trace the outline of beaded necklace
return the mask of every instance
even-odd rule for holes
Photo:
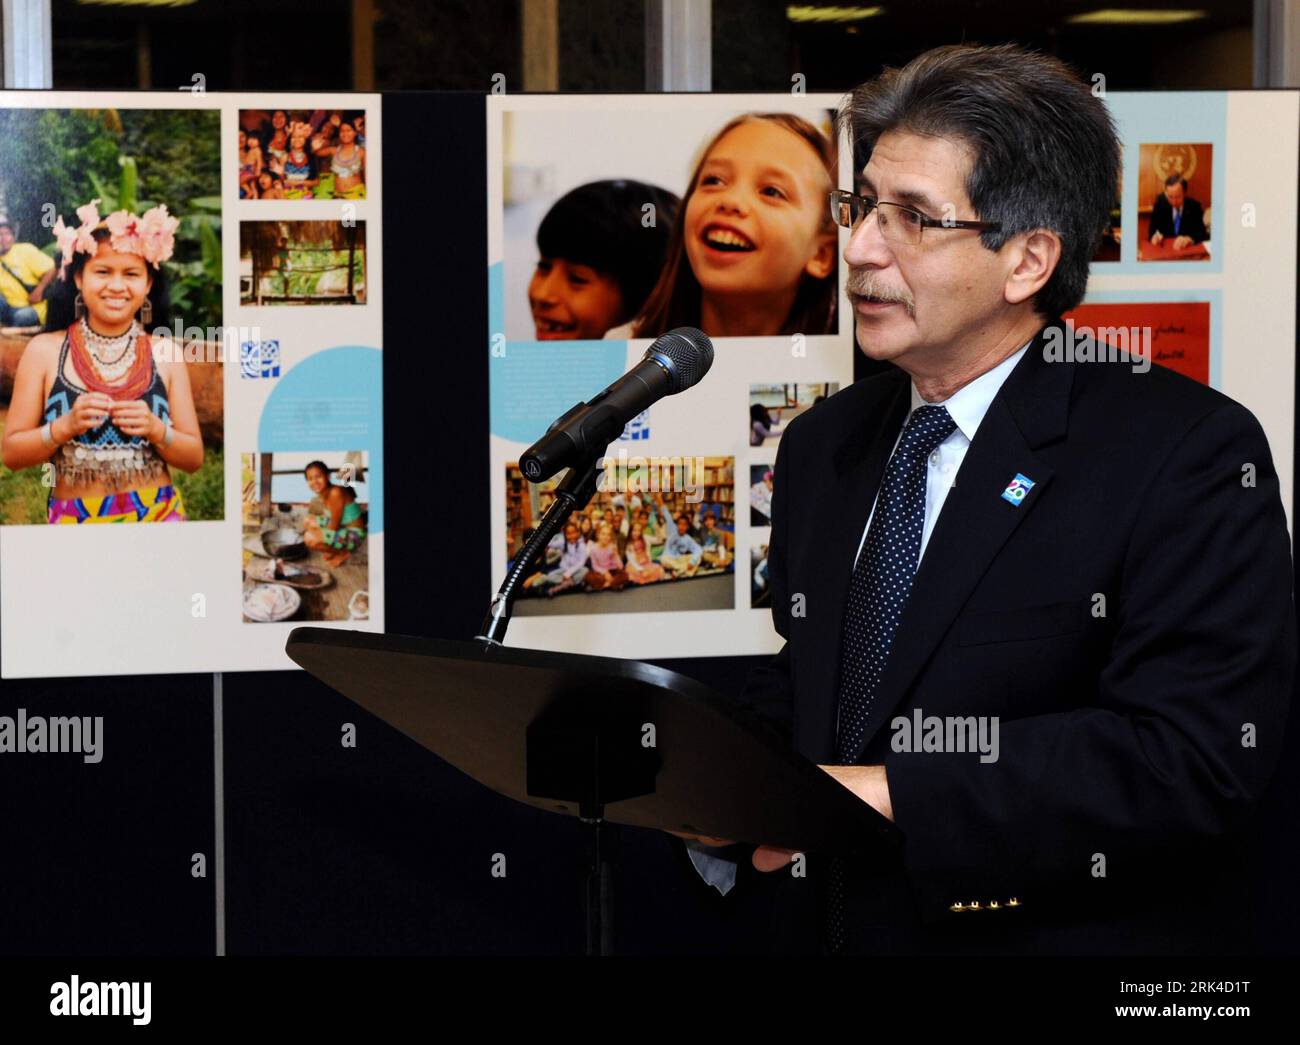
[[[124,335],[113,337],[95,334],[84,317],[68,330],[69,352],[74,370],[82,386],[88,390],[111,395],[114,399],[128,401],[140,398],[152,380],[151,343],[148,336],[134,322]],[[118,381],[125,374],[125,381]]]

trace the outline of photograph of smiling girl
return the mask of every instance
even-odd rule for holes
[[[224,512],[221,334],[221,290],[219,113],[214,110],[0,110],[0,289],[6,304],[0,311],[0,525],[171,522],[222,519]],[[169,336],[173,324],[205,334],[181,346]]]
[[[654,337],[681,325],[697,326],[712,337],[830,334],[836,329],[838,239],[825,202],[838,172],[834,135],[799,116],[778,113],[746,113],[729,120],[708,142],[691,176],[669,244],[667,262],[641,316],[623,330],[611,331],[610,336]]]
[[[715,337],[836,333],[837,250],[826,201],[836,167],[829,110],[813,101],[796,113],[738,110],[733,103],[702,102],[670,116],[650,111],[631,119],[629,110],[563,107],[506,112],[503,117],[502,254],[505,329],[508,341],[652,338],[678,325],[694,325]]]

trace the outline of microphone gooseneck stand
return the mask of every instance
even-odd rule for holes
[[[476,639],[487,645],[501,645],[510,621],[514,600],[525,573],[554,535],[562,530],[570,514],[585,507],[594,495],[604,459],[603,453],[583,465],[570,468],[555,491],[555,500],[540,521],[533,536],[516,557],[512,567],[493,600]]]
[[[621,736],[614,735],[606,724],[585,719],[549,721],[540,720],[528,728],[526,750],[529,794],[577,804],[581,821],[589,826],[586,848],[585,909],[586,953],[590,956],[612,954],[612,866],[609,859],[609,841],[604,832],[606,803],[654,793],[653,768],[635,765],[615,754],[624,748]],[[487,655],[502,646],[520,584],[528,569],[573,512],[585,508],[597,490],[604,454],[569,470],[554,492],[556,498],[519,554],[493,601],[476,638]]]

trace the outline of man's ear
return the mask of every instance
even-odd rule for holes
[[[805,266],[805,272],[814,279],[820,280],[828,277],[833,273],[835,265],[835,255],[837,244],[837,235],[833,233],[824,233],[819,236],[815,252]]]
[[[1036,229],[1017,237],[1019,244],[1015,264],[1008,274],[1004,290],[1005,300],[1010,304],[1019,304],[1031,298],[1044,287],[1060,262],[1062,244],[1058,234],[1048,229]]]

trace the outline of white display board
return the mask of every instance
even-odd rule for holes
[[[294,668],[283,651],[288,632],[304,623],[383,631],[383,572],[381,107],[379,95],[194,93],[181,92],[0,92],[0,115],[27,134],[22,146],[0,157],[0,199],[25,206],[18,239],[48,250],[54,240],[49,223],[34,217],[27,174],[60,149],[85,160],[48,186],[51,210],[75,226],[75,208],[107,193],[104,212],[132,188],[112,175],[112,160],[137,172],[134,196],[182,218],[170,282],[191,287],[172,310],[209,453],[202,486],[189,486],[183,524],[47,525],[45,497],[30,474],[0,468],[0,490],[12,493],[0,537],[0,670],[5,678]],[[346,515],[352,536],[315,549],[263,542],[261,530],[286,529],[307,543],[308,519],[324,514],[325,526]],[[219,221],[220,273],[204,287],[197,224]],[[255,171],[285,171],[280,125],[302,129],[309,164],[289,141],[291,176],[245,179]],[[7,410],[22,336],[0,335],[9,365],[2,406]],[[329,505],[309,486],[303,464],[326,464]],[[160,141],[156,128],[174,110],[184,110],[183,128]],[[246,142],[255,136],[272,146],[255,164]],[[246,601],[256,583],[272,584],[271,596]],[[247,549],[286,554],[277,577],[274,559]],[[289,612],[291,617],[264,622],[253,617]],[[199,305],[209,290],[219,304]]]
[[[703,458],[706,480],[732,470],[730,502],[703,495],[726,518],[731,570],[704,556],[697,568],[626,571],[635,505],[621,478],[595,499],[573,543],[561,542],[528,572],[532,581],[516,604],[509,640],[519,646],[640,658],[770,653],[780,648],[765,602],[761,573],[768,535],[760,483],[774,461],[780,428],[813,402],[852,381],[852,327],[841,306],[827,329],[738,330],[724,306],[727,272],[754,269],[750,290],[782,294],[781,265],[752,265],[776,242],[807,250],[797,225],[763,224],[763,179],[807,175],[809,138],[773,113],[794,113],[827,135],[838,95],[490,96],[487,108],[492,567],[495,587],[550,499],[511,467],[552,420],[632,367],[662,328],[685,322],[715,335],[716,362],[698,388],[655,404],[609,451],[615,468],[624,454],[653,462]],[[1256,413],[1269,438],[1289,517],[1292,495],[1299,94],[1274,92],[1112,93],[1106,97],[1123,145],[1123,178],[1110,235],[1093,266],[1087,299],[1073,318],[1081,325],[1139,324],[1151,331],[1153,359],[1218,388]],[[1152,242],[1166,177],[1186,177],[1185,195],[1202,205],[1205,227],[1192,242]],[[631,276],[617,258],[657,251],[680,278],[653,290],[641,306],[600,332]],[[629,219],[629,179],[656,213],[666,192],[685,199],[680,239],[639,230]],[[629,576],[597,569],[595,583],[569,566],[598,542],[601,522],[611,524],[600,562],[620,562]],[[707,251],[702,198],[726,234]],[[846,272],[840,253],[848,233],[838,229],[834,283],[841,298]],[[854,186],[845,149],[836,157],[836,186]],[[772,434],[756,433],[750,407],[767,408]],[[686,528],[703,545],[704,529],[698,508]],[[751,251],[744,262],[723,257],[728,250]],[[679,496],[668,503],[674,517],[683,505]],[[731,121],[748,114],[738,135]],[[725,166],[708,166],[716,150]]]

